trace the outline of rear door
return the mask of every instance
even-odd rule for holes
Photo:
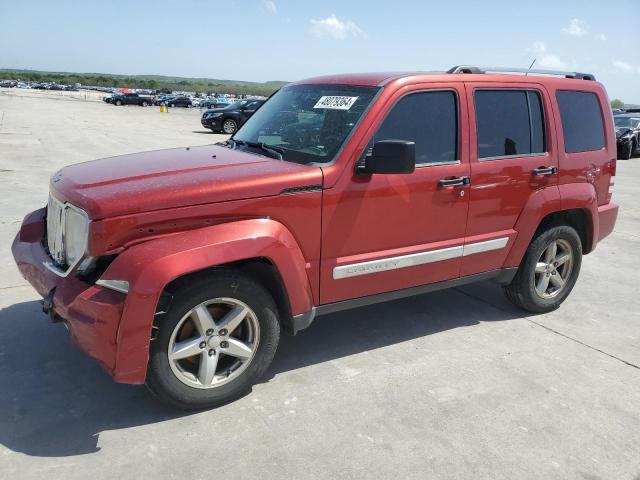
[[[356,175],[352,164],[334,187],[323,192],[323,221],[321,280],[321,303],[328,303],[452,279],[459,276],[468,205],[468,186],[465,180],[469,177],[467,111],[463,84],[451,85],[426,84],[405,87],[392,96],[373,123],[368,137],[363,140],[362,150],[366,151],[376,141],[394,139],[413,141],[416,145],[416,170],[410,174],[390,174]]]
[[[541,84],[523,83],[498,86],[494,83],[467,83],[466,88],[470,114],[470,156],[471,178],[469,211],[465,243],[476,245],[473,249],[465,249],[460,274],[464,276],[501,268],[516,234],[513,227],[531,195],[538,190],[558,185],[558,159],[554,135],[555,127],[548,94]]]

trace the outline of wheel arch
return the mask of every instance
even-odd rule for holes
[[[598,227],[597,200],[594,185],[586,183],[569,184],[544,188],[533,192],[521,213],[514,227],[518,233],[515,241],[504,263],[503,267],[518,267],[531,241],[542,231],[546,230],[551,225],[565,224],[575,228],[581,239],[584,254],[589,253],[596,247]]]
[[[155,322],[160,321],[163,313],[167,311],[170,306],[173,296],[179,289],[196,282],[205,281],[213,275],[223,270],[233,270],[238,271],[252,278],[265,287],[276,303],[278,310],[278,316],[282,329],[288,333],[293,333],[293,317],[289,300],[288,292],[278,268],[271,259],[264,257],[255,257],[208,267],[179,276],[165,286],[156,305]]]

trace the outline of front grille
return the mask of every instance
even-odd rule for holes
[[[66,260],[64,250],[64,216],[65,209],[64,204],[50,195],[47,208],[46,224],[47,230],[47,244],[50,255],[56,265],[62,267],[66,267]]]

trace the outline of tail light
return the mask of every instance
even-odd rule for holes
[[[618,160],[614,159],[609,162],[609,172],[611,176],[615,176],[616,174],[617,165],[617,161]]]

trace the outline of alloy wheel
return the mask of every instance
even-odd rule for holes
[[[534,274],[534,283],[536,292],[541,298],[548,299],[555,297],[564,289],[568,282],[573,268],[573,251],[569,242],[563,239],[558,239],[551,242],[543,252],[536,264]]]
[[[217,298],[200,303],[184,315],[173,330],[169,343],[167,354],[171,369],[178,380],[191,387],[203,389],[217,388],[236,378],[249,366],[257,350],[260,334],[259,324],[256,315],[250,307],[237,299],[227,298]]]

